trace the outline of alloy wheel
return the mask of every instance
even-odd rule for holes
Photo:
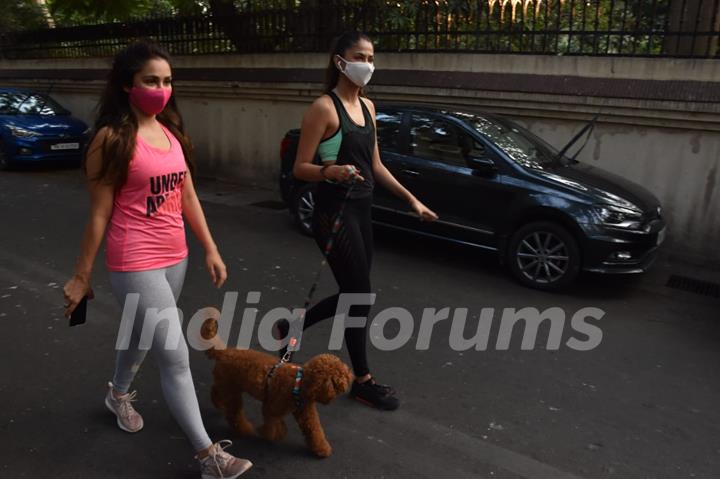
[[[297,209],[297,218],[302,227],[307,231],[312,231],[312,222],[315,206],[314,192],[309,189],[298,198]]]
[[[568,248],[564,241],[556,235],[547,231],[536,231],[527,235],[520,241],[516,253],[517,266],[524,277],[535,283],[548,284],[553,283],[564,277],[568,270],[570,259]]]

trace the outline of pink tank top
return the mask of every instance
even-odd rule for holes
[[[170,149],[166,151],[147,144],[137,134],[135,154],[130,163],[126,183],[115,193],[113,210],[106,236],[106,266],[111,271],[142,271],[167,267],[182,261],[188,255],[182,211],[182,192],[187,169],[183,152],[180,143],[170,131],[163,126],[163,130],[170,141]]]

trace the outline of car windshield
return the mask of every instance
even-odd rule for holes
[[[67,115],[69,112],[50,97],[43,94],[31,92],[6,92],[0,94],[0,114],[15,115],[43,115],[48,116],[63,115]]]
[[[464,121],[495,144],[506,153],[509,157],[522,166],[529,168],[542,169],[549,167],[566,165],[572,162],[567,156],[558,157],[559,151],[548,143],[512,121],[495,117],[480,116],[472,114],[456,113],[457,117]]]

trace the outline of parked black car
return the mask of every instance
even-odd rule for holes
[[[403,203],[381,187],[376,188],[373,209],[373,222],[379,225],[443,239],[495,252],[518,280],[528,286],[546,290],[559,288],[573,281],[581,270],[603,273],[642,273],[650,266],[666,234],[659,201],[645,189],[621,177],[564,156],[543,140],[507,118],[498,115],[446,107],[397,105],[378,105],[377,130],[382,160],[391,172],[441,218],[435,223],[419,222]],[[292,168],[296,154],[299,130],[290,130],[282,141],[280,187],[283,197],[301,230],[309,235],[314,203],[314,185],[293,179]]]

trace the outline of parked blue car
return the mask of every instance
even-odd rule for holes
[[[59,104],[48,95],[27,89],[0,88],[0,171],[16,166],[50,160],[61,160],[79,163],[88,137],[89,130],[87,125],[79,119],[73,117],[70,112]]]

